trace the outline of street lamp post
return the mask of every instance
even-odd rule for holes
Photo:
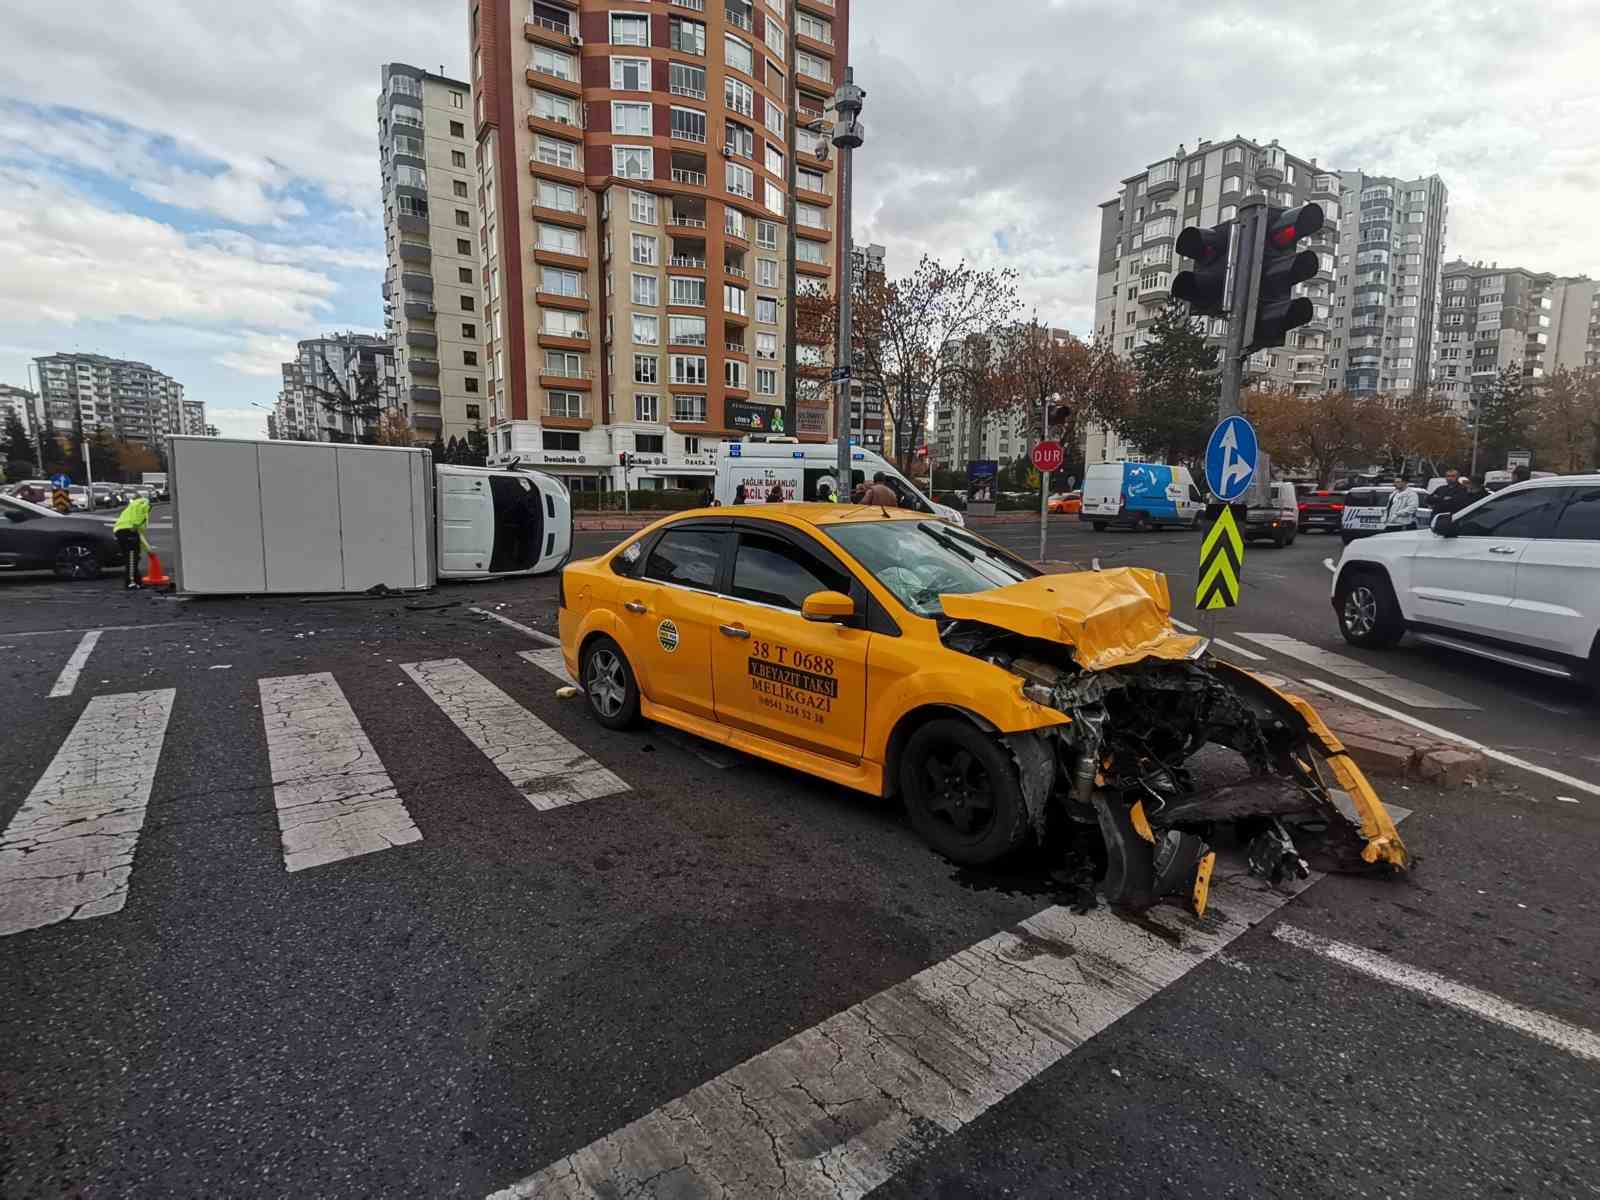
[[[844,503],[852,492],[849,408],[852,381],[850,375],[854,360],[851,301],[853,282],[853,251],[851,197],[851,178],[853,151],[864,143],[864,127],[859,117],[866,92],[853,83],[853,68],[845,67],[845,82],[834,95],[835,121],[831,142],[840,152],[840,183],[839,224],[841,241],[842,277],[839,282],[839,354],[845,377],[837,382],[835,422],[837,445],[837,498]]]

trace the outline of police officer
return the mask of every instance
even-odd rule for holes
[[[119,516],[113,528],[114,537],[124,551],[126,566],[126,587],[132,590],[139,587],[140,572],[139,567],[140,550],[149,551],[150,547],[145,535],[149,518],[149,501],[142,495],[135,495]]]

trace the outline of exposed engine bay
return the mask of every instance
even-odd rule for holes
[[[1307,875],[1310,869],[1350,872],[1395,872],[1411,865],[1392,820],[1361,772],[1309,704],[1210,654],[1206,640],[1175,633],[1165,618],[1165,581],[1150,573],[1160,587],[1157,595],[1147,579],[1134,579],[1150,596],[1121,597],[1123,625],[1137,628],[1138,649],[1100,657],[1095,668],[1079,662],[1092,638],[1051,640],[972,619],[951,619],[941,630],[945,645],[1020,676],[1025,697],[1068,716],[1068,722],[1003,738],[1016,762],[1035,835],[1040,840],[1069,822],[1069,845],[1095,841],[1095,859],[1104,866],[1096,889],[1115,907],[1138,912],[1171,897],[1203,914],[1216,845],[1225,838],[1244,848],[1251,870],[1273,883]],[[1235,751],[1245,771],[1231,783],[1200,786],[1192,762],[1207,745]],[[1145,617],[1158,617],[1163,635]]]

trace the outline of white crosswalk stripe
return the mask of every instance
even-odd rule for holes
[[[286,870],[291,872],[418,841],[422,837],[344,695],[330,672],[258,680]]]
[[[81,919],[119,912],[127,900],[136,845],[142,829],[175,696],[173,688],[93,697],[0,839],[0,936],[71,919]]]
[[[627,783],[592,759],[459,658],[402,664],[402,668],[536,809],[544,811],[627,791]]]
[[[1284,656],[1330,672],[1343,680],[1354,683],[1410,707],[1478,711],[1478,706],[1425,685],[1401,678],[1364,662],[1331,652],[1285,635],[1269,633],[1238,633],[1239,637],[1255,643]]]

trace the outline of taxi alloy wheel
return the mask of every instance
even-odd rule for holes
[[[620,648],[610,638],[600,638],[585,651],[580,674],[591,712],[602,725],[612,729],[626,729],[636,724],[639,717],[639,695],[633,673]]]
[[[994,739],[963,719],[947,718],[927,722],[910,737],[901,760],[901,784],[911,822],[923,839],[949,859],[963,865],[984,865],[998,861],[1016,849],[1027,837],[1027,814],[1014,764]]]

